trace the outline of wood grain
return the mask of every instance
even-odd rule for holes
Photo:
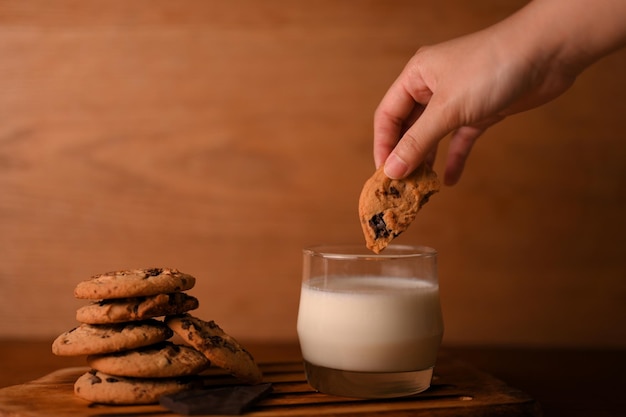
[[[374,169],[371,153],[372,114],[382,95],[418,47],[482,28],[521,7],[523,0],[350,2],[230,1],[0,1],[0,337],[51,338],[75,325],[73,312],[82,304],[71,297],[74,284],[95,274],[119,268],[173,266],[199,278],[192,294],[200,299],[199,317],[216,320],[236,336],[256,340],[294,340],[303,245],[362,241],[356,207],[361,185]],[[447,342],[547,346],[626,346],[625,217],[626,143],[622,126],[626,81],[622,75],[626,54],[622,50],[590,68],[567,94],[541,109],[510,118],[487,132],[475,147],[462,182],[432,199],[400,242],[431,245],[440,251],[440,274]],[[441,172],[446,145],[444,140],[435,169]]]
[[[408,416],[420,412],[433,416],[540,416],[540,407],[532,398],[496,379],[450,357],[443,356],[430,389],[416,396],[387,400],[364,400],[331,396],[313,391],[306,382],[301,362],[281,362],[260,364],[264,374],[264,382],[271,382],[273,387],[272,393],[256,405],[247,415],[259,416],[362,415]],[[173,415],[157,405],[145,406],[108,406],[89,403],[73,395],[73,382],[89,368],[74,367],[61,369],[29,383],[0,389],[0,416],[23,417],[78,415],[87,416],[120,415]],[[225,383],[224,377],[215,374],[215,386]]]
[[[441,353],[506,382],[508,386],[523,391],[539,403],[544,415],[554,417],[612,417],[623,414],[626,404],[626,398],[621,394],[626,383],[626,349],[605,349],[595,350],[564,348],[524,348],[477,346],[468,347],[458,346],[444,346]],[[42,341],[0,340],[0,388],[26,383],[63,368],[85,366],[85,357],[58,357],[51,353],[50,342]],[[301,357],[300,350],[297,344],[280,344],[274,342],[261,344],[244,344],[260,363],[280,363],[298,361]],[[580,381],[591,381],[584,384]]]

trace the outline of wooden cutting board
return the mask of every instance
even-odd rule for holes
[[[418,410],[426,416],[541,416],[539,404],[524,393],[493,377],[448,356],[444,355],[439,358],[431,388],[423,393],[410,397],[387,400],[367,400],[338,397],[317,393],[306,382],[301,362],[261,363],[265,382],[273,382],[273,392],[254,407],[247,415],[256,416],[405,416],[414,415]],[[73,395],[73,382],[88,368],[76,367],[60,369],[43,377],[25,384],[0,389],[0,416],[23,417],[66,416],[70,415],[100,417],[109,416],[175,416],[159,405],[141,406],[108,406],[88,403]],[[223,375],[215,374],[216,383],[225,379]]]

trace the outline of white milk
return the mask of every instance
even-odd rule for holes
[[[342,277],[328,280],[323,290],[319,288],[320,280],[315,278],[302,285],[297,328],[304,360],[313,364],[334,369],[369,372],[393,372],[423,370],[434,366],[438,348],[443,334],[443,324],[437,285],[417,279],[380,277]]]

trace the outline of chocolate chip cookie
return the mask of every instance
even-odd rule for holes
[[[201,353],[191,347],[176,344],[167,341],[148,346],[109,354],[91,355],[87,356],[87,364],[92,368],[111,375],[142,378],[158,378],[177,377],[197,374],[210,367],[210,361]]]
[[[118,271],[97,275],[85,281],[81,282],[75,287],[74,294],[76,298],[97,300],[102,299],[125,298],[147,296],[163,293],[172,293],[191,289],[195,284],[195,277],[170,268],[152,268],[150,269],[139,269]]]
[[[187,314],[166,317],[165,322],[169,327],[187,343],[202,353],[215,365],[228,371],[234,376],[244,382],[252,384],[260,383],[262,379],[262,374],[252,355],[233,338],[227,334],[213,321],[205,321]]]
[[[366,242],[366,247],[376,253],[380,253],[396,237],[406,230],[415,218],[417,213],[433,194],[439,191],[440,184],[436,174],[428,165],[422,164],[408,177],[400,180],[387,178],[381,166],[365,183],[359,199],[359,216]]]
[[[96,370],[90,370],[78,378],[74,385],[74,392],[78,397],[94,403],[111,404],[148,404],[157,403],[160,396],[179,392],[199,386],[197,378],[130,378],[110,375]]]
[[[194,297],[181,292],[165,294],[159,294],[151,296],[120,299],[107,299],[92,303],[79,308],[76,313],[76,319],[80,322],[91,324],[100,324],[115,323],[131,321],[144,320],[149,318],[183,313],[187,311],[197,309],[199,305],[198,300]]]
[[[168,339],[173,336],[172,330],[162,322],[155,320],[142,321],[116,324],[98,325],[83,324],[58,336],[52,344],[52,353],[61,356],[72,356],[108,353],[154,344]]]

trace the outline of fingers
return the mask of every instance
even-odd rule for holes
[[[406,132],[388,157],[385,162],[385,174],[389,177],[395,179],[404,178],[414,170],[421,163],[426,160],[429,154],[434,152],[439,141],[449,133],[452,129],[449,122],[445,118],[445,112],[434,102],[432,101],[424,110],[419,118],[415,122]]]
[[[464,169],[466,161],[476,140],[491,126],[503,120],[506,116],[502,113],[483,119],[482,121],[471,126],[464,126],[457,129],[453,134],[450,140],[446,164],[446,168],[444,174],[444,184],[449,186],[454,185],[458,182]]]
[[[383,164],[396,145],[401,134],[403,122],[402,119],[389,115],[380,113],[377,111],[375,115],[374,130],[374,145],[373,149],[375,165],[377,169]]]
[[[450,140],[444,175],[444,184],[450,186],[455,185],[459,180],[462,174],[466,161],[475,142],[484,131],[482,128],[466,126],[462,127],[455,131]]]
[[[413,98],[403,86],[399,78],[390,88],[381,101],[374,115],[374,159],[376,168],[380,167],[385,161],[396,146],[406,126],[411,114],[415,112],[416,107],[416,103]]]

